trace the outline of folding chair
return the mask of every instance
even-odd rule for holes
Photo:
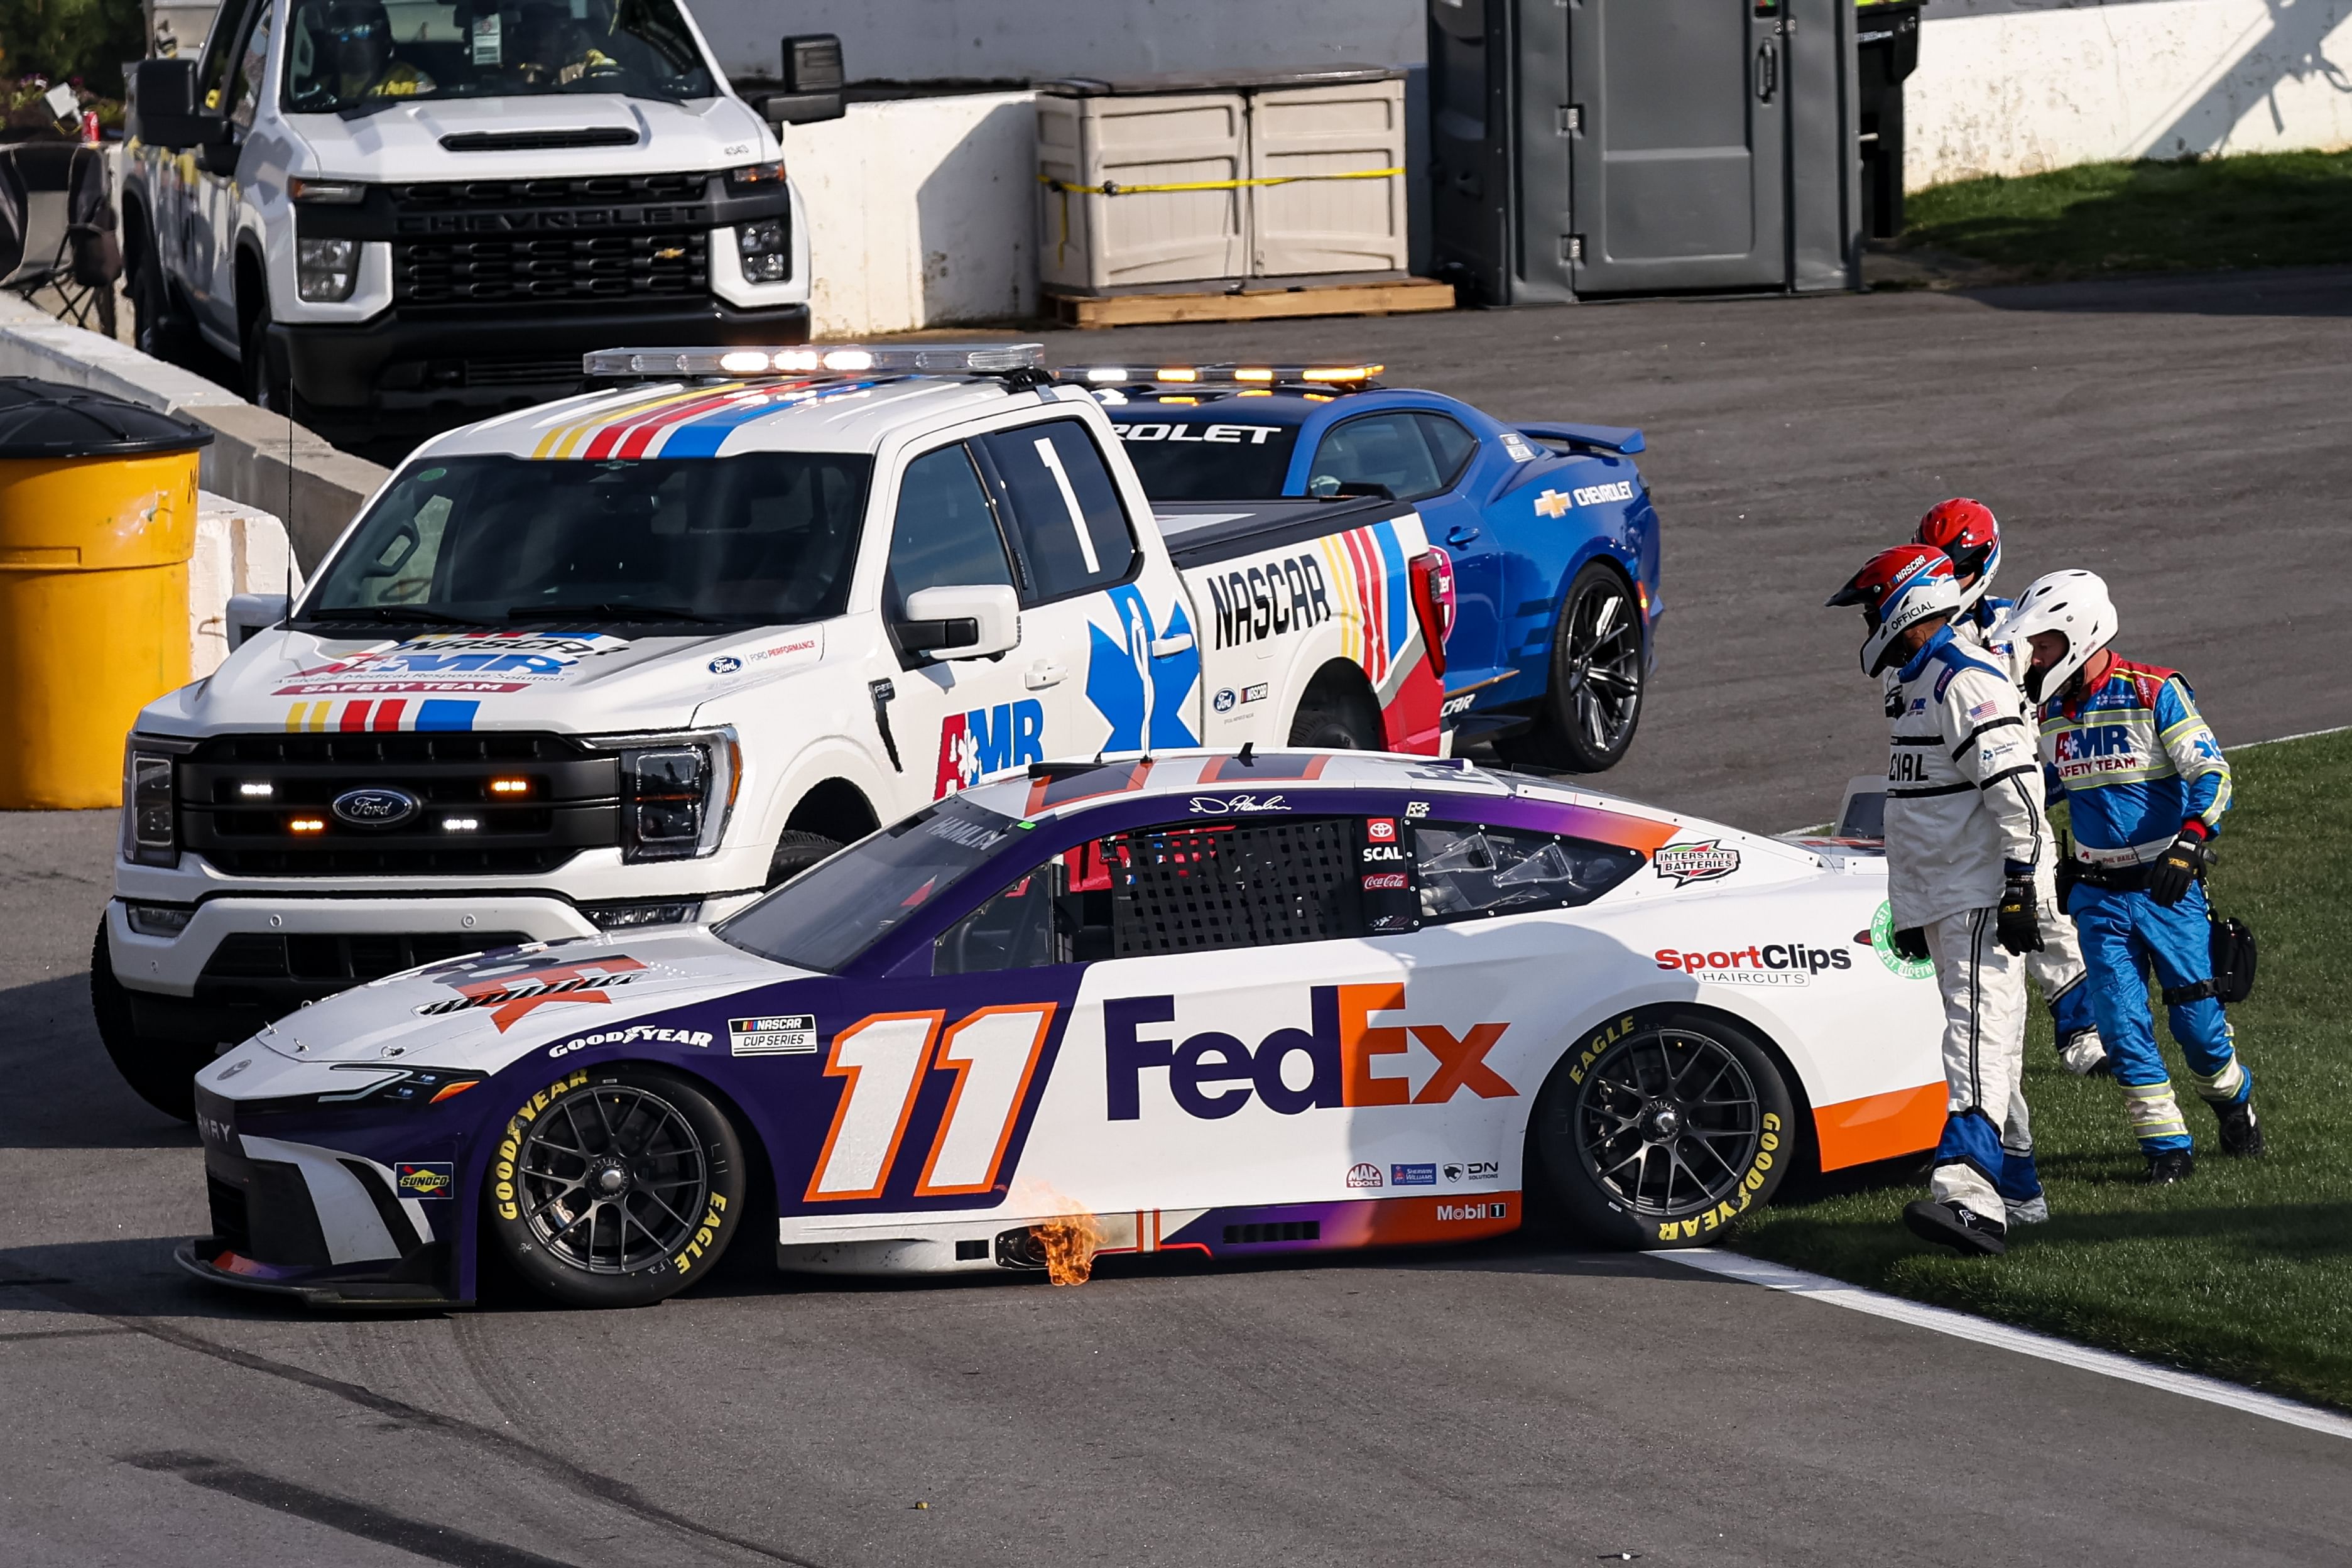
[[[0,187],[21,193],[23,245],[15,268],[0,279],[0,285],[28,300],[43,288],[55,289],[60,301],[59,319],[113,336],[116,323],[115,286],[122,272],[116,218],[102,147],[59,141],[20,142],[5,150],[10,174],[0,175]]]

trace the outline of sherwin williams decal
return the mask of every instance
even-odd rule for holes
[[[276,696],[416,696],[429,694],[507,695],[561,679],[583,658],[628,647],[630,640],[606,633],[544,633],[533,631],[488,631],[427,635],[299,672],[276,689]]]
[[[1183,605],[1171,603],[1165,628],[1157,626],[1141,592],[1131,584],[1111,589],[1106,596],[1120,628],[1117,635],[1090,623],[1087,696],[1111,731],[1098,749],[1111,752],[1192,746],[1200,743],[1186,717],[1186,707],[1201,670],[1200,651]],[[1181,647],[1155,656],[1154,644],[1181,639]]]
[[[971,785],[988,774],[1045,760],[1042,738],[1045,714],[1038,700],[1030,699],[947,716],[942,721],[935,775],[934,799]]]
[[[1310,988],[1310,1029],[1276,1028],[1253,1046],[1231,1034],[1208,1030],[1179,1039],[1152,1032],[1175,1021],[1178,999],[1171,994],[1112,999],[1104,1002],[1108,1121],[1134,1121],[1141,1118],[1147,1079],[1188,1116],[1213,1121],[1234,1115],[1255,1100],[1278,1115],[1295,1115],[1315,1109],[1445,1104],[1464,1090],[1481,1099],[1516,1098],[1520,1091],[1485,1061],[1509,1026],[1507,1023],[1476,1023],[1459,1030],[1441,1023],[1372,1026],[1371,1016],[1405,1011],[1405,986],[1385,983]],[[1379,1058],[1404,1055],[1416,1041],[1437,1058],[1437,1066],[1416,1094],[1408,1078],[1381,1071]],[[1285,1079],[1284,1064],[1292,1056],[1304,1056],[1311,1069],[1307,1084],[1296,1088]]]

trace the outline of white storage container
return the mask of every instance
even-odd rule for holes
[[[1244,279],[1402,273],[1406,254],[1402,73],[1375,68],[1276,72],[1222,80],[1163,78],[1116,83],[1076,79],[1045,83],[1037,99],[1041,282],[1064,292],[1090,293]]]

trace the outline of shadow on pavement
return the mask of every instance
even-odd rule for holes
[[[2004,310],[2127,314],[2165,313],[2223,317],[2352,317],[2352,267],[2319,267],[2210,273],[2154,275],[2058,283],[2011,285],[1955,291],[1976,303]]]
[[[198,1145],[194,1129],[148,1107],[121,1081],[98,1039],[91,1016],[87,971],[0,990],[0,1079],[9,1089],[0,1099],[0,1149],[178,1149]]]

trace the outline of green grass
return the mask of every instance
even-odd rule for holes
[[[2352,263],[2352,152],[2247,154],[2199,161],[2093,163],[2017,178],[1991,177],[1931,187],[1906,197],[1905,243],[1945,250],[2038,278],[2084,277],[2109,273]]]
[[[1970,1259],[1914,1241],[1900,1225],[1901,1206],[1925,1191],[1903,1173],[1839,1193],[1839,1173],[1822,1180],[1823,1194],[1793,1195],[1746,1223],[1731,1242],[1738,1249],[1911,1299],[1940,1304],[2319,1403],[2352,1410],[2352,733],[2338,734],[2233,752],[2237,797],[2210,886],[2218,907],[2254,927],[2261,952],[2255,992],[2231,1013],[2242,1057],[2252,1073],[2271,1152],[2260,1161],[2231,1161],[2218,1153],[2211,1114],[2194,1097],[2175,1046],[2164,1044],[2197,1146],[2195,1179],[2161,1190],[2137,1184],[2144,1163],[2123,1123],[2119,1093],[2108,1079],[2073,1079],[2058,1063],[2040,1004],[2029,1046],[2027,1090],[2053,1219],[2014,1231],[2007,1258]]]

